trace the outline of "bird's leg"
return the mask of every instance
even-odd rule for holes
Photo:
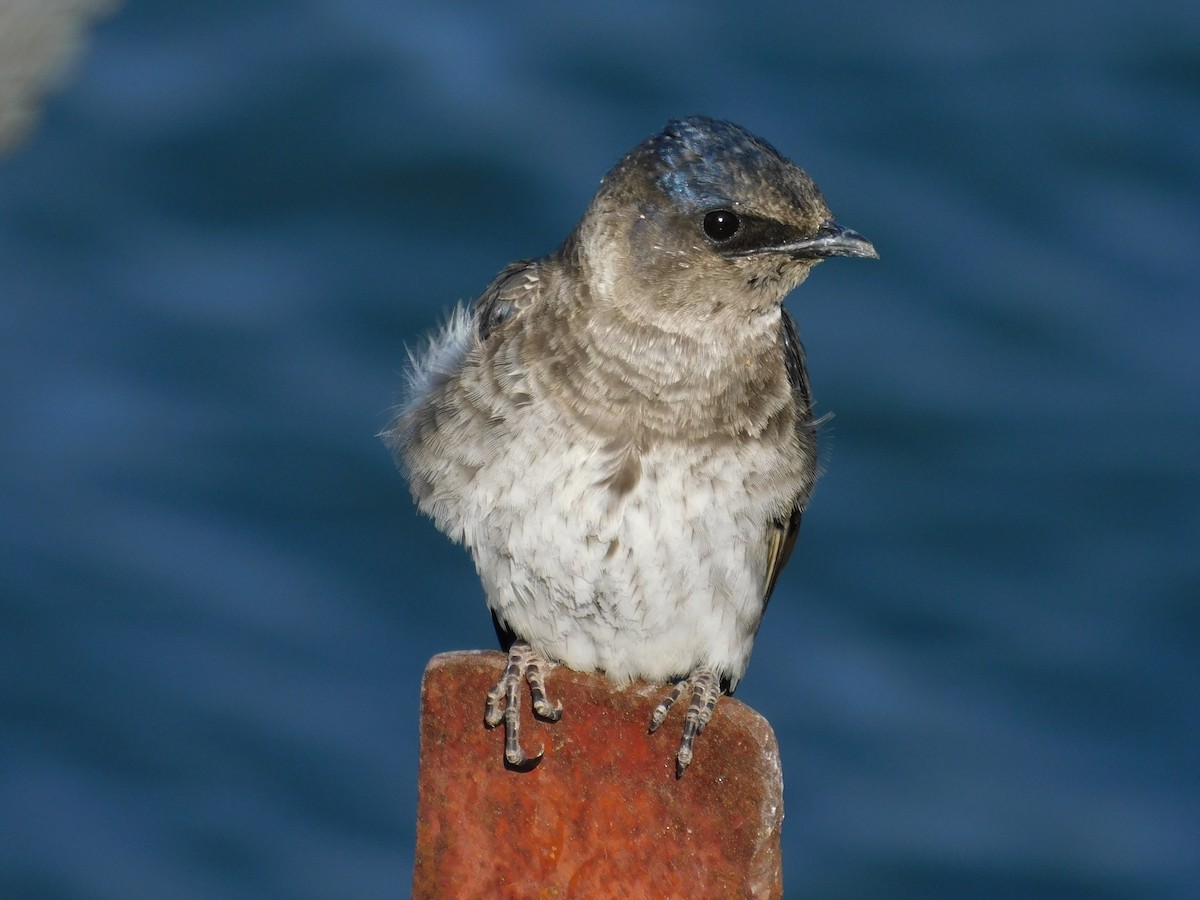
[[[544,746],[532,757],[526,756],[519,743],[520,721],[520,689],[525,682],[529,685],[534,713],[541,718],[552,722],[561,719],[562,705],[549,700],[546,693],[543,669],[546,663],[525,640],[517,640],[512,644],[504,674],[488,694],[484,721],[490,728],[505,722],[505,759],[508,764],[518,769],[531,769],[537,764],[544,752]]]
[[[675,702],[690,688],[691,697],[685,717],[683,736],[677,755],[677,776],[681,777],[693,759],[693,741],[701,734],[711,718],[717,702],[721,694],[721,680],[711,667],[701,666],[692,671],[687,678],[677,683],[669,694],[654,710],[649,730],[652,734],[662,725]]]

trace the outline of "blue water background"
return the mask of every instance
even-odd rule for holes
[[[417,516],[377,434],[396,395],[405,349],[511,259],[550,251],[574,224],[607,166],[672,115],[702,112],[744,123],[811,171],[839,218],[876,242],[881,262],[829,261],[788,301],[804,333],[819,410],[837,413],[824,435],[824,475],[738,696],[771,719],[781,743],[786,784],[785,877],[790,897],[1192,898],[1200,885],[1200,3],[800,3],[410,4],[372,0],[133,2],[100,26],[31,140],[0,167],[0,897],[24,898],[384,898],[408,894],[415,828],[418,690],[423,664],[438,651],[494,645],[470,559]]]

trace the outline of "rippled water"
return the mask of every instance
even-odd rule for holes
[[[575,222],[607,166],[670,116],[701,111],[742,122],[810,170],[839,216],[876,242],[882,262],[825,264],[789,303],[802,327],[820,410],[837,412],[825,436],[826,471],[739,695],[770,718],[781,741],[786,782],[785,871],[789,897],[1190,897],[1200,894],[1199,462],[1200,8],[1194,4],[787,4],[425,5],[361,1],[132,4],[101,26],[31,142],[0,166],[0,511],[0,895],[26,898],[391,897],[407,893],[414,836],[417,692],[424,662],[439,650],[492,646],[491,627],[469,559],[416,516],[376,434],[395,395],[404,348],[511,259],[550,251]]]

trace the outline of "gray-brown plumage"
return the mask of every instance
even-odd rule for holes
[[[611,680],[682,680],[652,715],[651,731],[661,724],[678,696],[690,697],[677,763],[682,773],[723,689],[733,689],[746,667],[763,612],[792,546],[816,476],[816,440],[804,356],[794,322],[780,304],[819,260],[832,256],[876,257],[870,242],[835,223],[812,179],[764,142],[731,123],[696,117],[674,121],[631,151],[607,176],[578,226],[554,254],[507,265],[469,311],[461,309],[412,365],[408,395],[386,437],[408,477],[416,502],[446,534],[471,549],[498,631],[510,648],[510,664],[488,699],[486,721],[506,724],[506,760],[516,766],[533,764],[519,746],[519,689],[528,679],[537,715],[556,720],[561,709],[547,698],[545,676],[549,663],[606,673]]]

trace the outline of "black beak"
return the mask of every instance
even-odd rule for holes
[[[797,259],[822,259],[837,256],[844,256],[871,259],[879,259],[879,254],[871,243],[861,235],[830,220],[822,224],[815,235],[811,238],[770,247],[771,252],[787,253]]]

